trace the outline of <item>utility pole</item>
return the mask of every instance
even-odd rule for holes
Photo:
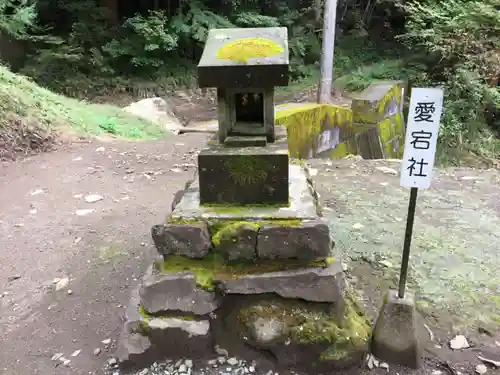
[[[320,77],[318,91],[318,103],[322,104],[326,104],[330,102],[332,87],[334,55],[335,34],[336,24],[337,0],[324,0],[323,32],[322,49],[320,65]]]

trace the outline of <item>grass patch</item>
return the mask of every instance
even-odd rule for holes
[[[45,130],[62,130],[69,127],[78,135],[89,134],[95,135],[110,134],[114,136],[135,139],[147,139],[156,138],[164,134],[160,127],[147,121],[126,113],[121,108],[109,105],[91,104],[59,95],[39,86],[25,76],[15,74],[11,72],[4,66],[0,66],[0,131],[12,126],[12,118],[16,118],[23,123],[34,124]]]

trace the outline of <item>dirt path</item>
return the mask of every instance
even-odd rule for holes
[[[123,306],[128,302],[130,291],[154,254],[149,232],[152,225],[162,220],[169,210],[173,193],[181,188],[194,171],[194,151],[206,143],[207,135],[191,134],[148,143],[101,143],[81,144],[13,163],[1,164],[0,184],[0,331],[0,374],[19,375],[98,374],[108,356],[101,341],[110,338],[115,340],[122,325]],[[50,359],[57,353],[64,353],[65,358],[72,360],[68,367]],[[60,278],[63,284],[67,276],[70,284],[56,292],[54,279]],[[84,202],[88,194],[102,195],[102,200],[92,203]],[[98,347],[104,351],[97,357],[92,353]],[[82,350],[77,356],[71,357],[72,352]],[[83,216],[84,210],[94,209]]]
[[[152,225],[161,221],[168,212],[173,194],[194,174],[196,150],[204,145],[209,135],[188,134],[154,142],[132,143],[123,142],[81,144],[16,162],[0,164],[0,339],[0,375],[73,375],[102,374],[103,365],[113,355],[115,342],[122,327],[123,310],[135,285],[156,252],[152,246],[149,232]],[[493,323],[500,314],[497,246],[500,237],[499,175],[497,171],[454,170],[441,171],[432,190],[421,193],[414,250],[411,288],[418,293],[419,305],[435,335],[426,365],[418,375],[445,375],[436,364],[443,360],[450,361],[459,372],[472,374],[478,362],[476,349],[500,341]],[[397,272],[404,222],[407,194],[398,187],[397,164],[386,161],[377,162],[344,160],[336,162],[314,160],[310,163],[337,242],[337,250],[348,264],[350,281],[362,290],[370,312],[377,312],[378,304],[370,305],[370,301],[380,301],[380,293],[393,286]],[[465,333],[476,348],[466,352],[451,352],[446,345],[455,333]],[[353,369],[349,374],[384,374],[386,369]],[[414,373],[391,365],[390,374]],[[51,357],[60,353],[71,362],[65,364]],[[84,201],[91,195],[98,195],[103,198],[93,203]],[[192,374],[220,374],[213,369]],[[490,336],[479,333],[478,328],[490,332]],[[113,340],[109,347],[101,342],[107,339]],[[150,369],[149,374],[165,374]],[[497,373],[491,368],[487,374]]]

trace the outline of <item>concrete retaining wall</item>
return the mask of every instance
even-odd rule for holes
[[[275,119],[276,125],[282,125],[287,128],[290,156],[303,159],[317,157],[328,157],[334,159],[342,158],[350,154],[359,155],[366,159],[401,158],[403,153],[405,128],[402,110],[402,102],[406,89],[404,82],[400,81],[381,81],[373,84],[363,91],[353,96],[350,108],[341,106],[309,103],[295,103],[279,105],[275,109]]]

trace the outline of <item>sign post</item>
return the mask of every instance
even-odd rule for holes
[[[412,88],[406,129],[404,153],[401,168],[400,186],[411,188],[408,210],[398,291],[398,298],[404,298],[407,280],[408,268],[418,189],[425,189],[430,188],[435,157],[440,122],[443,106],[443,90],[438,88]]]

